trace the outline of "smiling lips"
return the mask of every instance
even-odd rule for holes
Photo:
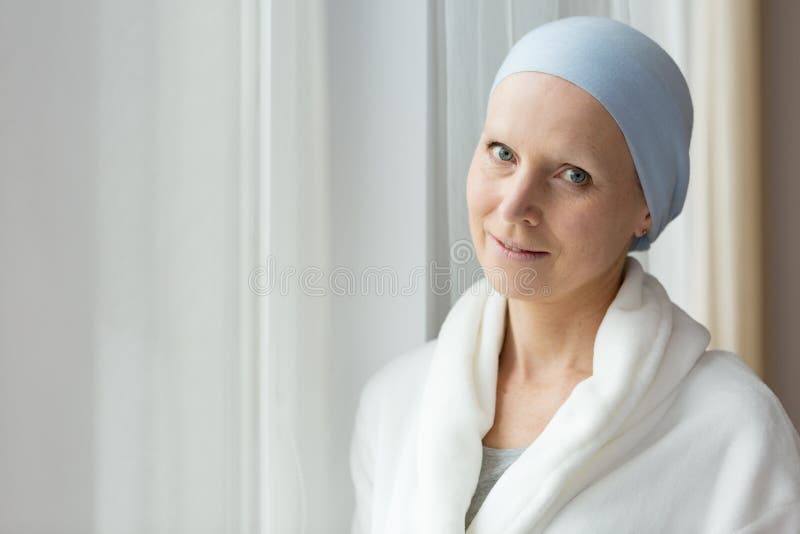
[[[515,241],[504,241],[499,239],[490,233],[493,251],[501,259],[525,263],[537,261],[549,256],[549,252],[543,251],[535,251],[527,250],[521,247]]]
[[[502,246],[507,249],[514,252],[532,253],[539,254],[546,254],[546,251],[542,251],[531,249],[526,248],[521,244],[516,242],[512,240],[507,239],[499,238],[490,233],[489,235],[494,239]]]

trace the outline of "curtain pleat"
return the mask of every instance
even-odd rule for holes
[[[299,0],[291,2],[269,2],[263,7],[270,10],[262,28],[261,103],[264,115],[261,125],[261,152],[262,218],[257,232],[262,235],[260,261],[268,277],[269,288],[258,295],[261,314],[260,346],[261,440],[261,532],[321,532],[331,519],[332,472],[339,467],[332,456],[331,442],[336,423],[332,411],[331,370],[335,365],[331,353],[331,303],[325,282],[331,271],[331,187],[329,168],[326,32],[325,0]]]
[[[735,351],[762,379],[764,374],[762,213],[760,208],[763,187],[760,150],[759,3],[754,0],[710,0],[691,4],[691,72],[692,92],[695,103],[695,124],[697,135],[692,147],[692,188],[688,196],[695,219],[690,243],[691,300],[690,307],[696,318],[708,326],[712,334],[711,347]]]

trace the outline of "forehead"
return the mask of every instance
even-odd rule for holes
[[[499,83],[489,100],[484,133],[488,136],[506,140],[522,147],[528,144],[538,147],[547,146],[567,146],[572,150],[587,151],[598,157],[614,155],[621,149],[627,150],[623,135],[616,122],[600,102],[580,87],[559,77],[539,72],[520,72],[508,76]]]

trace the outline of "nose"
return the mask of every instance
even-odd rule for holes
[[[533,172],[518,172],[508,181],[506,189],[503,194],[503,198],[498,209],[503,219],[510,224],[518,224],[536,226],[540,223],[542,214],[541,203],[542,196],[539,187],[539,180]]]

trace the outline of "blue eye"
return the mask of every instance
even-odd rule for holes
[[[513,160],[514,156],[512,151],[506,146],[501,143],[494,141],[489,141],[486,146],[489,148],[496,159],[502,162],[509,162]],[[570,173],[568,178],[571,183],[577,186],[584,186],[591,181],[591,176],[585,171],[576,167],[569,167],[566,171]]]
[[[505,162],[513,160],[513,154],[508,148],[501,144],[496,142],[493,142],[489,144],[489,146],[497,159]],[[495,152],[494,148],[496,147],[501,150]]]
[[[589,181],[589,176],[586,172],[581,169],[573,167],[567,169],[570,182],[578,185],[582,185]],[[571,178],[576,178],[577,180],[576,182]]]

